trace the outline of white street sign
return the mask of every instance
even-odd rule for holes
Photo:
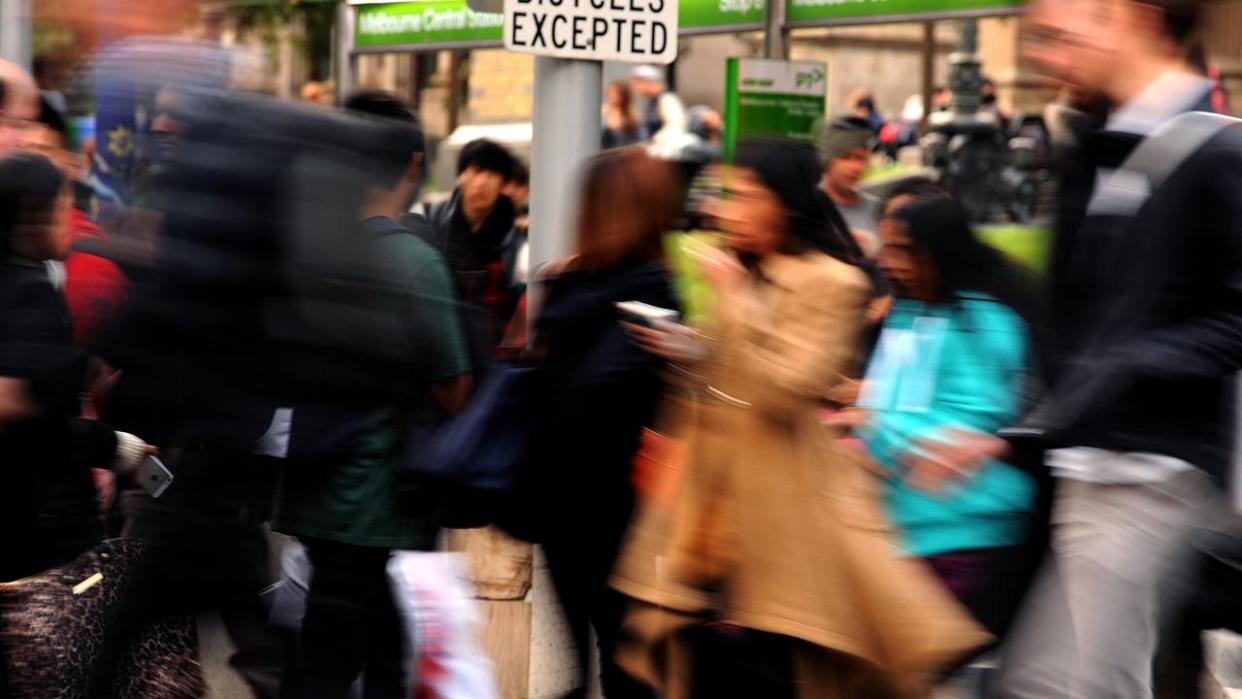
[[[504,45],[511,51],[572,59],[667,64],[676,59],[678,44],[678,0],[504,0]]]

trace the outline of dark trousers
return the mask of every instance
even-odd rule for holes
[[[565,620],[575,646],[580,674],[577,688],[567,696],[586,697],[590,668],[590,633],[593,627],[598,643],[602,691],[606,699],[647,699],[655,696],[651,690],[635,680],[617,666],[614,658],[626,603],[625,597],[607,585],[624,531],[624,523],[611,531],[600,537],[582,536],[549,539],[542,544]]]
[[[122,497],[126,520],[123,536],[143,539],[147,544],[140,612],[151,617],[217,610],[236,649],[229,662],[260,699],[276,697],[284,654],[279,634],[268,624],[267,611],[258,595],[272,582],[268,537],[261,523],[272,497],[274,476],[245,455],[211,453],[201,449],[188,449],[165,460],[177,478],[161,498],[153,499],[143,491],[130,491]]]
[[[387,576],[388,549],[356,546],[317,539],[302,538],[312,567],[305,613],[299,640],[291,654],[293,660],[286,664],[281,695],[286,699],[341,699],[348,696],[350,687],[359,676],[364,676],[364,699],[397,699],[405,696],[402,662],[402,628]]]
[[[797,692],[793,653],[793,640],[787,637],[725,624],[708,624],[689,631],[688,640],[692,647],[691,692],[692,699],[714,699],[718,697],[762,697],[766,699],[795,699]]]
[[[1014,590],[1019,583],[1011,572],[1018,559],[1019,547],[965,550],[951,552],[925,557],[926,561],[940,580],[973,617],[992,634],[999,636],[1004,632],[1015,605]]]

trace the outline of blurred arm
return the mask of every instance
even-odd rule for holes
[[[413,276],[412,302],[409,345],[416,351],[424,354],[421,358],[427,370],[432,397],[442,415],[449,416],[457,413],[465,406],[474,383],[470,372],[469,355],[450,275],[443,260],[436,258],[425,263]]]
[[[445,416],[450,416],[459,412],[465,405],[470,395],[473,385],[472,375],[467,373],[451,378],[431,383],[431,390],[432,396],[441,414]]]
[[[0,431],[6,429],[8,425],[32,418],[36,413],[35,407],[31,402],[28,395],[25,380],[8,377],[0,377]]]

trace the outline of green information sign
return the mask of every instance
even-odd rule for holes
[[[787,20],[792,23],[812,23],[838,20],[845,21],[914,15],[923,16],[948,15],[975,12],[983,13],[993,10],[1017,9],[1025,4],[1025,0],[787,0]]]
[[[502,42],[503,14],[476,13],[468,7],[465,0],[420,0],[415,2],[405,2],[357,5],[355,21],[355,46],[359,49],[378,49],[398,46],[443,45],[463,45]]]
[[[827,68],[823,62],[738,58],[730,58],[727,63],[726,76],[725,132],[724,137],[726,159],[731,159],[734,147],[740,141],[761,136],[781,136],[811,142],[814,124],[824,116],[827,88]]]
[[[682,33],[707,33],[722,27],[762,29],[766,9],[764,0],[681,0],[679,7],[679,23]]]

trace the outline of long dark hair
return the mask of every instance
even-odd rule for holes
[[[852,264],[857,262],[856,247],[847,242],[848,231],[842,232],[843,220],[830,201],[816,186],[821,174],[817,155],[810,145],[787,139],[766,138],[747,141],[737,146],[733,165],[753,171],[761,183],[779,198],[789,216],[785,252],[815,250]]]
[[[914,181],[893,192],[886,201],[884,214],[904,224],[910,237],[918,247],[928,254],[936,268],[941,286],[940,293],[944,299],[957,300],[973,292],[986,294],[1012,309],[1033,329],[1043,325],[1039,289],[1034,275],[976,237],[971,227],[969,217],[963,206],[945,190],[929,181]],[[893,211],[887,211],[891,202],[901,196],[914,197]]]

